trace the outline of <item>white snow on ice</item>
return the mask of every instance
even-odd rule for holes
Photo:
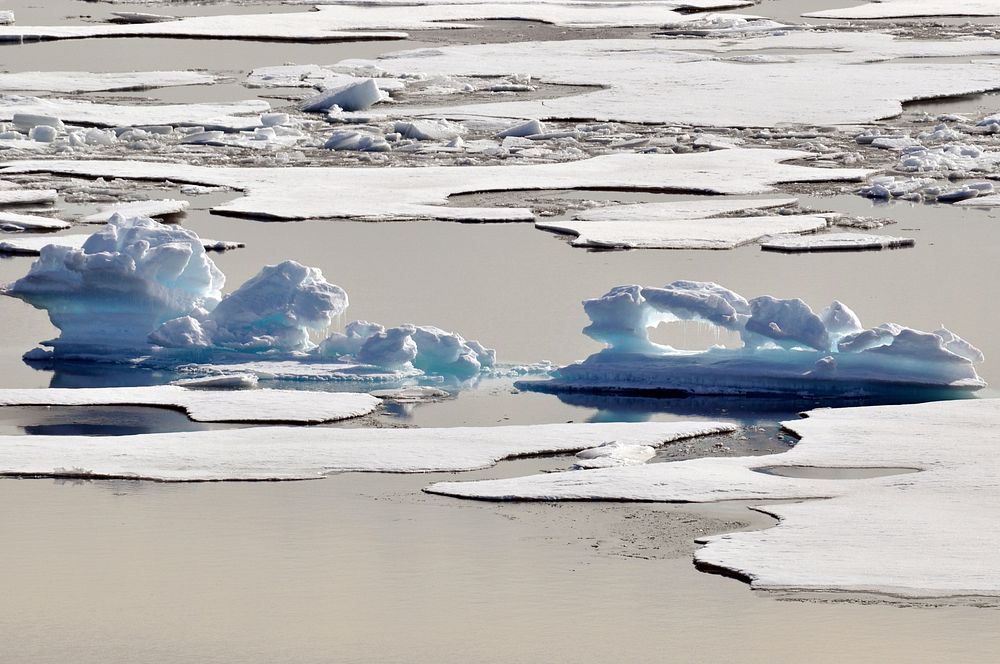
[[[872,19],[924,17],[973,16],[1000,16],[1000,5],[994,0],[875,0],[875,1],[847,8],[823,10],[810,12],[802,15],[808,17],[835,19]]]
[[[92,92],[135,91],[177,86],[213,84],[219,78],[206,73],[190,71],[167,71],[98,73],[75,71],[28,71],[24,72],[0,73],[0,90],[9,91],[42,91],[71,94]]]
[[[381,472],[433,472],[470,470],[487,467],[505,458],[548,453],[572,453],[612,440],[635,445],[657,446],[682,439],[733,431],[732,425],[709,422],[674,422],[668,423],[560,424],[521,426],[391,429],[387,428],[306,428],[271,427],[106,437],[68,436],[0,436],[0,474],[10,475],[123,477],[170,481],[315,479],[330,473],[348,471]]]
[[[779,234],[811,232],[827,228],[827,217],[822,215],[772,215],[712,217],[720,214],[748,210],[760,210],[794,204],[795,198],[748,200],[731,200],[719,197],[701,201],[633,204],[592,209],[576,214],[573,220],[537,220],[536,228],[578,236],[570,242],[575,246],[599,248],[716,249],[730,249],[753,242],[764,236]]]
[[[450,195],[480,191],[582,188],[686,190],[722,194],[754,194],[772,191],[776,183],[861,180],[871,173],[863,169],[810,168],[782,162],[813,156],[805,151],[765,149],[732,149],[728,150],[674,155],[618,153],[568,163],[461,168],[443,167],[349,168],[340,167],[238,168],[213,168],[180,164],[128,161],[44,160],[5,162],[3,174],[39,172],[180,182],[231,187],[243,191],[245,196],[212,209],[218,213],[276,219],[343,218],[382,221],[420,219],[464,221],[534,221],[532,212],[523,208],[479,208],[446,206]]]
[[[798,235],[773,237],[760,243],[763,250],[786,252],[848,251],[890,249],[914,246],[915,242],[912,238],[855,233],[822,233],[813,235],[802,236]]]
[[[174,408],[185,411],[190,419],[201,422],[229,422],[290,423],[307,424],[341,420],[362,416],[374,411],[380,401],[370,395],[358,393],[263,389],[192,389],[176,385],[159,386],[64,389],[0,389],[0,406],[141,406]]]

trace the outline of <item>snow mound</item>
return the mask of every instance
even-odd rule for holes
[[[712,282],[676,281],[662,288],[618,286],[602,297],[583,302],[591,323],[583,332],[608,347],[583,361],[557,369],[549,381],[522,381],[517,384],[527,389],[557,392],[664,392],[713,395],[733,394],[775,395],[858,396],[908,392],[932,393],[962,392],[980,389],[986,385],[973,366],[983,360],[980,351],[950,331],[923,332],[891,323],[866,330],[848,306],[836,301],[818,315],[802,300],[762,296],[749,300]],[[716,346],[703,351],[683,351],[651,342],[647,332],[652,326],[679,321],[696,321],[741,335],[742,347],[733,349]]]

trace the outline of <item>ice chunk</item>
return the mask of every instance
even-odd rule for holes
[[[101,73],[74,71],[28,71],[12,73],[0,73],[0,90],[12,90],[28,92],[52,92],[70,94],[78,94],[92,92],[135,91],[177,86],[211,84],[217,81],[218,77],[201,72],[187,71],[160,71],[138,72]]]
[[[838,301],[817,316],[804,301],[763,296],[747,301],[739,295],[712,283],[681,281],[662,288],[619,286],[600,298],[586,301],[583,306],[592,323],[583,332],[609,347],[583,361],[557,369],[549,381],[522,381],[516,384],[527,389],[556,392],[668,392],[701,394],[816,395],[821,396],[910,394],[928,396],[971,391],[986,386],[974,368],[983,358],[976,348],[947,329],[929,334],[891,323],[863,331],[856,315]],[[697,320],[740,333],[743,348],[714,347],[703,351],[681,351],[651,343],[647,330],[661,322]]]
[[[655,449],[651,446],[630,444],[617,441],[610,441],[596,447],[587,449],[577,453],[574,468],[579,469],[591,469],[643,464],[655,456]]]
[[[445,120],[413,120],[415,121],[396,122],[393,131],[405,138],[417,140],[450,140],[459,137],[461,133],[461,128],[452,124]]]
[[[0,212],[0,230],[11,231],[23,231],[27,230],[36,231],[54,231],[69,228],[71,225],[67,222],[52,218],[35,215],[6,212]]]
[[[98,406],[127,405],[174,408],[185,411],[192,420],[204,422],[315,423],[340,420],[362,416],[374,411],[379,403],[378,399],[367,394],[294,390],[254,389],[203,389],[207,388],[233,387],[233,379],[227,375],[225,384],[219,377],[178,385],[135,387],[58,389],[0,389],[0,406]],[[245,387],[246,376],[240,380],[240,386]]]
[[[58,191],[50,189],[13,189],[9,190],[0,190],[0,206],[5,205],[14,205],[37,204],[54,203],[58,197]]]
[[[891,249],[915,246],[915,240],[911,238],[855,233],[824,233],[815,235],[797,236],[784,236],[772,237],[760,243],[763,250],[784,252],[853,251]]]
[[[735,430],[731,425],[714,422],[670,422],[666,423],[558,424],[523,426],[396,429],[388,428],[270,427],[105,437],[69,436],[0,436],[4,453],[0,458],[0,475],[66,475],[59,468],[83,468],[97,476],[152,479],[168,481],[315,479],[337,471],[405,472],[460,471],[488,467],[505,458],[548,453],[574,453],[612,439],[631,445],[654,445]],[[252,394],[257,391],[226,391],[225,396]],[[193,399],[204,396],[204,391],[189,391]],[[366,398],[375,402],[369,395],[341,395]]]
[[[214,307],[221,297],[224,276],[207,256],[197,235],[186,229],[163,225],[148,219],[115,216],[108,225],[90,237],[80,249],[51,245],[44,247],[27,275],[12,284],[6,292],[46,311],[52,322],[63,334],[51,343],[55,351],[130,353],[147,347],[146,337],[163,322],[196,310]]]
[[[375,104],[388,98],[388,96],[380,90],[373,79],[365,79],[359,82],[353,82],[343,86],[327,90],[303,102],[300,106],[300,110],[307,112],[320,112],[329,110],[335,106],[345,111],[355,111],[366,110]]]
[[[324,144],[324,148],[339,151],[386,152],[392,150],[391,146],[382,135],[374,134],[369,132],[349,130],[339,130],[330,135]]]
[[[515,125],[497,134],[499,138],[510,137],[528,137],[545,133],[546,131],[544,124],[537,120],[529,120],[529,121]]]
[[[119,214],[125,217],[161,217],[178,214],[187,210],[190,205],[188,201],[171,199],[164,199],[160,200],[148,200],[110,204],[98,206],[99,212],[84,217],[80,220],[84,223],[107,223],[114,214]]]

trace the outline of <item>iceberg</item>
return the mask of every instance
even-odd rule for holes
[[[986,386],[974,367],[983,361],[982,352],[946,328],[929,333],[890,323],[867,329],[847,306],[837,301],[817,314],[804,301],[763,296],[749,299],[711,282],[676,281],[662,288],[633,285],[615,287],[604,296],[583,302],[591,323],[583,332],[608,347],[584,360],[555,370],[549,380],[516,382],[520,388],[548,392],[568,392],[778,396],[861,397],[891,394],[960,395]],[[679,350],[650,341],[647,330],[661,323],[692,321],[739,334],[741,348],[712,347],[701,351]]]
[[[328,331],[335,318],[342,316],[350,304],[346,291],[327,281],[320,270],[289,260],[266,267],[235,290],[223,297],[224,275],[205,252],[210,248],[222,249],[234,244],[203,240],[192,231],[141,217],[128,219],[116,213],[104,228],[88,237],[68,236],[63,241],[14,244],[13,250],[38,251],[39,257],[26,276],[11,284],[4,292],[46,311],[61,336],[43,343],[51,351],[30,351],[26,360],[76,360],[136,363],[210,375],[241,373],[295,377],[394,381],[428,375],[467,380],[495,367],[495,351],[460,335],[434,327],[409,324],[391,328],[358,320],[347,325],[344,333]]]

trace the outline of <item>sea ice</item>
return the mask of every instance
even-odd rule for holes
[[[822,233],[804,236],[798,235],[773,237],[760,243],[763,250],[784,252],[852,251],[890,249],[915,246],[915,241],[911,238],[855,233]]]
[[[795,198],[731,200],[720,197],[701,201],[634,204],[593,209],[576,214],[573,220],[536,220],[536,228],[578,236],[570,243],[575,246],[599,248],[716,249],[730,249],[753,242],[764,236],[786,233],[803,233],[826,229],[828,225],[828,215],[768,215],[715,217],[722,214],[750,210],[758,211],[797,203]]]
[[[0,230],[7,231],[54,231],[68,228],[72,225],[67,222],[49,217],[45,217],[37,215],[26,214],[7,212],[0,212]]]
[[[206,73],[190,71],[167,71],[100,73],[73,71],[27,71],[29,72],[0,73],[0,90],[26,92],[51,92],[73,94],[92,92],[135,91],[177,86],[213,84],[219,78]]]
[[[889,323],[865,330],[851,309],[836,301],[818,315],[802,300],[762,296],[749,300],[714,283],[676,281],[663,288],[619,285],[600,298],[584,301],[584,308],[592,323],[583,332],[608,347],[583,361],[556,369],[548,381],[520,381],[518,387],[546,392],[677,393],[712,395],[779,395],[854,396],[912,393],[942,394],[974,391],[986,385],[973,367],[983,358],[978,350],[946,329],[928,333]],[[703,351],[684,351],[653,343],[647,335],[651,326],[678,321],[697,321],[740,334],[744,346],[734,349],[716,346]]]
[[[325,167],[217,168],[180,164],[115,160],[97,161],[49,160],[5,162],[2,174],[45,172],[100,177],[112,177],[224,186],[243,191],[245,196],[212,209],[219,214],[277,219],[344,218],[381,221],[423,219],[463,221],[535,221],[531,211],[523,208],[471,208],[446,205],[450,195],[482,191],[588,188],[689,191],[724,194],[752,194],[772,191],[775,184],[786,182],[859,181],[871,173],[862,169],[812,168],[783,162],[811,157],[810,153],[791,150],[759,149],[733,149],[720,151],[684,154],[649,154],[619,153],[565,163],[464,168],[442,167],[352,168]],[[392,192],[384,196],[372,196],[373,191]]]
[[[84,223],[107,223],[114,214],[119,214],[126,218],[139,217],[161,217],[179,214],[187,210],[190,204],[188,201],[172,199],[163,199],[161,200],[147,200],[109,204],[98,206],[98,212],[84,217],[79,220]]]
[[[380,401],[368,394],[306,390],[246,389],[198,389],[177,385],[163,386],[62,389],[0,389],[0,406],[143,406],[172,408],[185,411],[191,420],[203,422],[238,422],[307,424],[341,420],[362,416],[374,412]],[[218,379],[212,387],[220,387]]]
[[[53,245],[81,251],[91,234],[49,235],[27,235],[21,234],[12,237],[0,236],[0,254],[36,256],[40,254],[43,247]],[[244,243],[240,242],[199,238],[199,240],[206,251],[227,251],[244,247]]]
[[[172,481],[317,479],[333,472],[352,471],[377,472],[436,472],[472,470],[487,467],[507,458],[548,453],[573,453],[612,440],[632,445],[657,446],[684,439],[734,431],[732,425],[710,422],[558,424],[522,426],[393,429],[389,428],[306,428],[270,427],[105,437],[69,436],[0,436],[0,475],[111,477]],[[252,394],[256,391],[236,391],[226,395]],[[206,393],[191,391],[195,397]]]
[[[580,2],[546,3],[509,1],[482,3],[428,3],[413,11],[394,6],[365,3],[346,3],[335,6],[316,6],[314,11],[186,17],[170,21],[140,24],[101,24],[46,26],[0,26],[0,41],[21,41],[123,37],[157,37],[252,39],[312,42],[407,38],[406,30],[454,29],[476,27],[471,21],[497,19],[538,21],[555,25],[582,28],[630,27],[674,25],[701,19],[676,9],[690,9],[690,3],[672,2],[588,3]],[[746,3],[736,2],[725,6],[738,6]]]
[[[976,39],[941,42],[894,40],[886,35],[843,36],[832,33],[797,32],[779,37],[764,37],[750,41],[729,39],[651,40],[583,40],[449,46],[387,54],[374,61],[346,60],[340,66],[376,65],[392,76],[420,72],[430,75],[502,76],[524,71],[549,84],[601,86],[594,91],[551,99],[517,100],[427,108],[418,106],[394,107],[391,112],[401,115],[424,114],[452,118],[480,116],[552,120],[593,120],[731,127],[768,127],[783,123],[830,125],[867,122],[900,115],[903,101],[982,92],[996,88],[1000,64],[988,61],[924,62],[914,61],[882,62],[896,58],[1000,53],[1000,40]],[[727,60],[707,51],[761,50],[770,48],[795,50],[787,61],[749,64]]]
[[[160,105],[123,105],[96,103],[85,100],[53,99],[3,94],[0,98],[0,120],[17,122],[15,116],[39,116],[57,118],[62,123],[79,124],[103,127],[161,125],[182,126],[199,126],[230,131],[252,129],[261,126],[259,115],[270,110],[270,105],[266,101],[254,100],[239,102]]]
[[[802,15],[808,17],[834,19],[877,19],[922,17],[975,16],[1000,16],[1000,6],[993,0],[877,0],[852,7],[809,12]]]
[[[41,204],[54,203],[58,197],[58,191],[50,189],[11,189],[9,190],[0,190],[0,206],[11,205]]]
[[[828,499],[769,505],[756,508],[780,519],[774,528],[706,537],[695,555],[696,564],[712,570],[726,569],[761,590],[883,593],[895,598],[1000,596],[1000,569],[994,525],[1000,517],[1000,505],[995,499],[1000,468],[995,454],[1000,428],[1000,399],[977,399],[914,405],[812,410],[806,418],[782,424],[803,439],[790,450],[778,455],[731,458],[709,458],[597,470],[576,471],[488,481],[438,483],[427,489],[434,493],[484,499],[552,500],[626,500],[686,502]],[[860,479],[826,479],[783,477],[766,470],[846,468],[909,468],[922,472]]]

